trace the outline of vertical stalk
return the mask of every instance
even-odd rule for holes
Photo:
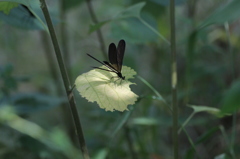
[[[97,36],[99,41],[103,56],[105,59],[108,59],[106,54],[107,52],[105,48],[105,45],[101,30],[102,29],[97,29],[96,32],[97,32]],[[94,12],[91,2],[91,0],[86,0],[86,1],[90,15],[92,20],[94,24],[97,24],[98,22],[97,18]]]
[[[69,52],[68,43],[68,38],[66,26],[66,8],[65,10],[63,0],[61,0],[60,5],[60,17],[63,21],[64,22],[60,23],[60,29],[61,45],[62,51],[66,66],[67,71],[69,74],[70,82],[74,81],[72,79],[71,65],[71,61]]]
[[[60,11],[60,19],[64,21],[59,24],[61,41],[60,45],[62,49],[63,57],[64,60],[66,65],[66,69],[68,73],[70,81],[71,84],[73,82],[71,68],[71,62],[69,50],[68,43],[68,37],[66,23],[66,10],[64,6],[65,5],[64,1],[66,0],[61,0],[59,9]],[[68,108],[64,105],[62,105],[61,108],[64,123],[67,130],[68,134],[71,138],[72,142],[75,144],[77,143],[75,135],[75,131],[74,126],[71,119],[71,114],[66,112],[69,112]],[[62,92],[61,90],[61,94],[62,96]],[[59,89],[58,92],[60,92]]]
[[[170,38],[171,43],[171,47],[172,65],[172,86],[172,101],[173,119],[173,140],[173,144],[174,159],[178,159],[178,131],[177,133],[178,127],[178,115],[177,96],[177,70],[176,51],[176,46],[175,27],[175,0],[170,0],[170,17],[171,35],[171,40]]]
[[[45,53],[45,57],[47,61],[48,65],[48,68],[50,71],[51,76],[56,85],[57,89],[56,91],[58,92],[62,92],[61,85],[61,81],[59,80],[58,71],[57,73],[57,68],[55,67],[55,63],[53,62],[54,60],[54,55],[49,53],[53,50],[51,50],[51,44],[50,46],[47,32],[41,31],[40,34],[43,47]]]
[[[232,72],[232,81],[236,80],[237,75],[236,70],[235,56],[234,53],[231,43],[231,39],[229,25],[227,21],[226,23],[225,21],[224,26],[226,32],[229,49],[228,50],[228,54],[232,55],[231,56]],[[235,155],[234,149],[234,145],[236,141],[236,128],[237,114],[236,112],[234,113],[233,114],[232,127],[232,131],[230,143],[229,146],[230,144],[230,153],[234,159],[236,158]]]
[[[88,159],[90,158],[88,152],[83,133],[81,126],[80,119],[78,115],[78,114],[74,98],[73,94],[71,90],[71,86],[66,70],[61,53],[56,36],[51,19],[49,14],[45,0],[40,0],[42,12],[43,12],[48,28],[55,52],[57,60],[60,70],[62,78],[64,83],[64,87],[67,95],[70,106],[71,111],[75,125],[77,135],[80,145],[81,150],[83,154],[84,159]]]

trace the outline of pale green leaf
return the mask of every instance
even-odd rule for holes
[[[226,159],[227,157],[228,156],[224,153],[221,153],[223,154],[220,154],[214,157],[216,158],[213,159]]]
[[[135,83],[131,83],[131,82],[127,80],[134,77],[133,76],[137,73],[132,69],[128,67],[124,66],[122,68],[122,73],[124,77],[125,75],[125,80],[120,79],[115,77],[118,76],[114,73],[98,69],[95,69],[81,75],[77,77],[76,81],[75,82],[76,87],[81,96],[85,98],[90,102],[95,102],[95,100],[100,107],[100,108],[104,109],[107,111],[112,111],[116,110],[121,111],[128,110],[127,107],[129,105],[133,105],[137,99],[138,96],[134,93],[131,90],[129,86]],[[105,68],[107,67],[103,66],[99,68],[107,69]]]
[[[193,108],[194,112],[197,113],[201,112],[205,112],[215,115],[219,115],[217,114],[221,111],[219,109],[207,106],[201,106],[193,105],[189,105],[189,107]]]
[[[9,14],[10,10],[13,8],[17,7],[19,4],[15,2],[0,2],[0,11],[1,11],[5,14]]]
[[[153,118],[143,117],[138,117],[140,118],[135,118],[130,121],[130,124],[141,125],[151,126],[158,125],[158,120]]]

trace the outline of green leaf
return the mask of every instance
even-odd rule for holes
[[[7,0],[9,1],[13,1],[17,3],[22,4],[12,9],[9,15],[3,14],[5,13],[0,12],[0,18],[7,23],[11,25],[19,27],[25,29],[45,29],[47,32],[48,30],[44,22],[45,20],[42,13],[40,6],[40,4],[38,0],[24,0],[20,1],[16,0]]]
[[[10,13],[10,14],[7,15],[0,12],[0,18],[8,24],[13,26],[18,27],[25,29],[43,29],[43,27],[42,25],[35,16],[33,16],[32,12],[30,12],[23,7],[24,6],[19,5],[18,7],[12,9]]]
[[[107,20],[105,21],[97,23],[99,24],[94,25],[90,25],[88,33],[90,34],[95,31],[101,28],[102,26],[111,21],[112,20]]]
[[[124,66],[122,68],[122,73],[124,77],[125,75],[125,80],[118,79],[114,78],[117,75],[114,73],[98,69],[95,69],[81,75],[77,77],[76,81],[75,82],[76,87],[81,96],[85,98],[90,102],[94,102],[96,101],[100,107],[101,108],[106,110],[107,111],[112,111],[116,110],[121,111],[128,110],[127,107],[129,105],[133,105],[137,99],[138,96],[132,92],[129,86],[135,83],[131,83],[131,82],[127,80],[134,77],[133,76],[137,73],[132,69],[128,67]],[[107,69],[103,66],[99,68]]]
[[[40,2],[37,0],[0,0],[0,1],[9,2],[13,2],[25,5],[26,6],[31,6],[33,4],[40,6]]]
[[[136,17],[136,18],[140,17],[140,13],[143,7],[145,6],[146,2],[142,2],[138,3],[134,5],[129,7],[123,11],[118,14],[117,17],[118,18],[123,18]]]
[[[83,2],[85,1],[82,0],[62,0],[62,5],[64,10],[71,9],[71,8],[76,7]]]
[[[212,24],[222,24],[226,22],[235,20],[239,18],[240,16],[240,1],[238,0],[233,0],[223,7],[222,7],[218,9],[202,22],[198,27],[198,28],[202,28]]]
[[[228,159],[227,155],[225,153],[221,153],[223,154],[220,154],[214,157],[214,159]]]
[[[0,11],[4,12],[3,13],[8,15],[9,14],[11,9],[17,7],[19,4],[15,2],[0,2]]]
[[[107,158],[108,152],[109,154],[109,149],[105,148],[101,148],[103,149],[98,150],[96,154],[91,158],[94,159],[103,159]]]
[[[158,4],[160,4],[164,6],[169,6],[170,2],[169,0],[165,1],[167,0],[149,0]],[[183,4],[186,0],[175,0],[175,5],[179,5]]]
[[[140,17],[140,12],[143,7],[145,4],[145,2],[142,2],[138,3],[134,5],[129,7],[121,12],[115,17],[109,20],[104,21],[100,22],[99,23],[94,25],[90,25],[89,30],[88,32],[91,33],[96,30],[100,28],[104,25],[114,20],[123,19],[121,18],[137,17],[135,18]]]
[[[200,144],[206,141],[207,141],[213,137],[217,132],[218,130],[219,132],[219,127],[217,126],[218,127],[213,127],[209,129],[200,136],[197,140],[195,145]]]
[[[44,94],[36,93],[26,94],[22,93],[20,94],[16,94],[2,100],[2,103],[9,103],[9,99],[12,104],[11,108],[12,107],[13,108],[15,112],[23,114],[37,112],[51,109],[55,107],[59,106],[63,103],[66,102],[66,99],[50,96]]]
[[[127,41],[130,41],[134,43],[145,43],[151,41],[155,41],[159,38],[156,33],[155,33],[142,23],[139,19],[135,18],[129,18],[125,19],[112,23],[111,30],[112,28],[112,33],[114,37],[123,38]]]
[[[29,120],[27,120],[19,116],[15,113],[15,110],[10,107],[6,105],[5,107],[0,107],[0,121],[1,125],[3,123],[9,127],[16,130],[21,134],[21,137],[26,136],[24,137],[29,137],[45,145],[42,147],[37,146],[37,149],[35,143],[33,143],[33,140],[29,141],[31,140],[26,141],[26,139],[20,138],[19,143],[20,143],[23,148],[29,145],[28,149],[30,149],[34,151],[34,148],[37,152],[40,148],[41,150],[41,154],[42,152],[47,153],[44,151],[42,151],[42,148],[52,151],[58,151],[58,153],[55,153],[54,156],[50,157],[51,158],[63,159],[62,158],[55,155],[60,153],[59,152],[63,153],[64,155],[69,157],[63,157],[66,158],[80,158],[79,150],[76,149],[71,143],[72,143],[68,137],[69,136],[64,133],[66,132],[61,130],[57,128],[55,128],[50,130],[46,130],[37,124]],[[22,158],[26,158],[26,156],[24,157],[19,157]],[[39,158],[37,157],[32,157],[35,158]]]
[[[239,80],[236,82],[234,82],[224,95],[223,99],[222,97],[221,106],[221,114],[226,113],[232,113],[238,110],[239,110],[240,106],[240,82]]]
[[[131,120],[130,124],[141,125],[151,126],[158,125],[159,124],[158,120],[153,118],[139,117],[140,118],[135,118]]]
[[[217,116],[219,114],[220,110],[216,108],[205,106],[190,105],[187,106],[191,107],[194,111],[194,113],[205,112],[212,114]]]

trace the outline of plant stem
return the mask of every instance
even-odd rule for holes
[[[108,59],[106,54],[107,52],[105,48],[105,45],[101,30],[100,28],[96,30],[98,39],[99,41],[103,56],[105,59]],[[86,0],[89,12],[92,20],[94,24],[97,24],[98,22],[97,18],[94,12],[91,2],[91,0]]]
[[[179,130],[178,129],[178,134],[180,134],[183,129],[185,129],[185,127],[189,122],[195,114],[195,112],[191,113],[190,115],[181,126]],[[187,131],[185,131],[185,132],[186,132]],[[187,135],[187,134],[186,133],[186,135]]]
[[[54,59],[54,55],[49,53],[53,50],[51,50],[51,45],[48,43],[50,42],[48,38],[48,33],[43,31],[41,31],[40,34],[43,47],[45,53],[45,57],[47,61],[48,65],[48,69],[50,70],[50,73],[55,84],[56,84],[57,90],[55,91],[59,92],[63,91],[62,90],[60,86],[61,86],[61,82],[60,82],[57,70],[55,66]]]
[[[166,105],[167,107],[170,111],[172,114],[172,109],[166,101],[154,87],[143,78],[142,77],[138,75],[137,78],[138,78],[147,86],[154,92],[159,99],[162,99],[160,100],[164,103],[165,107]]]
[[[86,146],[84,137],[83,132],[81,127],[80,118],[79,118],[75,102],[73,94],[71,90],[71,86],[66,70],[63,60],[58,43],[56,36],[51,19],[49,14],[45,0],[40,0],[41,6],[42,11],[44,15],[49,31],[54,48],[57,60],[60,70],[62,78],[64,83],[64,87],[67,95],[70,106],[71,111],[75,125],[77,135],[80,145],[81,150],[83,154],[84,159],[88,159],[90,158],[88,154],[87,146]]]
[[[117,133],[117,131],[118,133],[120,129],[123,128],[123,127],[126,123],[130,117],[134,109],[132,105],[130,108],[129,106],[129,111],[128,111],[125,113],[124,114],[122,118],[121,118],[113,132],[111,134],[111,140],[115,138]]]
[[[230,62],[232,65],[232,79],[233,81],[236,80],[236,70],[235,55],[233,51],[233,49],[231,43],[231,39],[229,26],[228,22],[225,22],[224,25],[225,30],[227,37],[228,45],[229,47],[228,54],[232,55],[231,56],[231,62]],[[232,131],[230,143],[230,154],[231,154],[233,158],[237,158],[235,157],[234,146],[236,139],[236,127],[237,113],[235,113],[237,112],[233,113],[232,126]]]
[[[191,143],[192,147],[195,151],[196,152],[196,156],[199,158],[195,147],[193,143],[193,142],[185,129],[185,127],[190,120],[194,115],[196,113],[192,113],[182,125],[180,123],[180,130],[179,128],[178,133],[179,135],[181,131],[184,130],[184,132],[188,138],[189,142]],[[157,91],[158,90],[153,89],[155,88],[149,84],[146,80],[139,76],[137,76],[140,80],[150,88],[159,98],[159,100],[160,98],[162,102],[163,100],[163,102],[171,112],[173,116],[173,113],[172,108],[170,108],[166,102],[162,97]]]
[[[60,7],[60,17],[63,21],[64,22],[60,23],[60,28],[61,44],[60,42],[62,50],[62,51],[66,66],[67,71],[69,74],[70,82],[74,81],[72,80],[71,63],[70,55],[68,45],[68,39],[66,23],[66,9],[65,11],[63,0],[61,0]]]
[[[173,119],[173,140],[173,145],[174,143],[173,149],[174,155],[174,159],[178,159],[178,121],[178,115],[177,96],[177,70],[176,51],[176,46],[175,27],[175,0],[170,0],[170,16],[171,34],[171,40],[170,38],[171,43],[171,47],[172,65],[172,101]]]
[[[142,23],[156,34],[165,42],[169,45],[170,45],[170,42],[162,35],[155,29],[145,21],[143,21],[145,20],[140,17],[137,17]]]
[[[199,156],[201,156],[197,153],[195,145],[191,138],[188,134],[186,130],[184,129],[186,128],[183,128],[184,134],[185,132],[187,139],[188,137],[188,140],[191,145],[193,150],[195,151],[197,159],[201,159],[200,158]]]
[[[235,154],[233,151],[230,141],[229,142],[228,137],[224,127],[221,125],[220,124],[219,129],[220,129],[224,139],[225,139],[226,145],[227,145],[232,158],[232,159],[236,159]]]

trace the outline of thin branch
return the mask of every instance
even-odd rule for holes
[[[170,45],[170,42],[162,35],[155,29],[150,25],[143,19],[140,17],[137,18],[147,27],[157,35],[165,42],[169,45]]]
[[[106,52],[105,44],[102,34],[100,27],[97,31],[96,29],[98,39],[99,41],[102,52],[104,58],[107,59],[107,54],[106,56],[107,50]],[[91,0],[86,0],[89,12],[92,20],[94,24],[97,24],[98,22],[97,18],[94,12],[91,2]]]
[[[71,63],[70,55],[68,45],[68,37],[66,23],[66,8],[65,10],[64,5],[63,0],[62,0],[60,4],[60,18],[64,21],[62,22],[61,22],[59,26],[60,30],[61,41],[61,45],[62,51],[66,66],[66,68],[69,74],[70,82],[74,81],[72,80]]]
[[[173,140],[173,145],[174,143],[173,149],[174,155],[174,159],[178,159],[178,115],[177,96],[177,70],[176,51],[176,45],[175,26],[175,0],[171,0],[170,3],[170,16],[171,34],[171,47],[172,65],[172,101],[173,119]]]
[[[231,43],[231,39],[230,30],[228,22],[225,22],[224,25],[225,30],[227,37],[228,45],[229,49],[228,50],[228,54],[232,55],[231,56],[232,72],[232,77],[233,81],[236,80],[237,75],[236,71],[235,54],[233,50],[232,44]],[[235,157],[236,159],[234,149],[234,145],[236,141],[236,129],[237,125],[236,127],[237,116],[237,112],[235,112],[234,114],[233,112],[232,127],[232,131],[230,143],[230,153],[234,159]]]
[[[83,154],[84,159],[88,159],[90,158],[88,152],[83,133],[81,126],[80,119],[78,115],[78,114],[74,98],[73,94],[71,91],[71,86],[66,70],[63,60],[58,43],[56,36],[51,19],[49,14],[45,0],[40,0],[41,6],[42,11],[46,20],[46,21],[49,31],[54,48],[57,60],[60,70],[62,78],[64,83],[64,87],[67,95],[70,106],[71,111],[75,125],[77,135],[80,145],[81,150]]]

